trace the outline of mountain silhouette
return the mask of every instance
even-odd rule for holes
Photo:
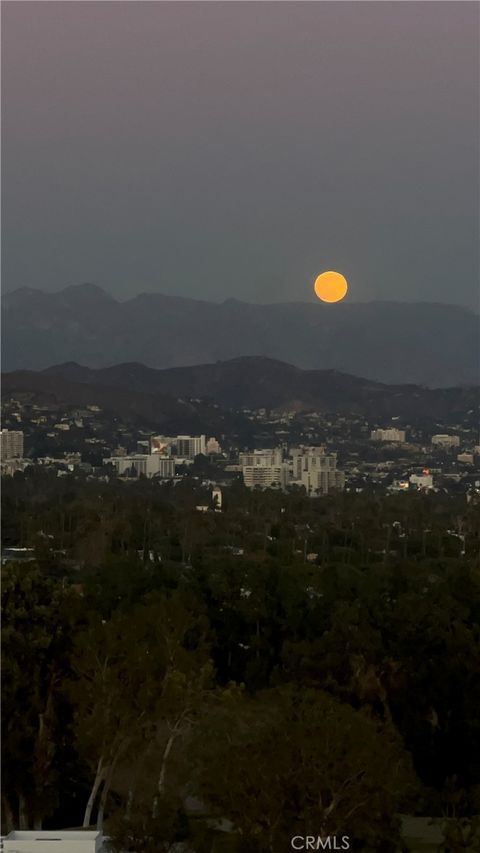
[[[441,389],[430,389],[415,385],[388,385],[333,371],[305,370],[263,357],[245,357],[224,362],[186,367],[158,370],[136,363],[128,363],[95,370],[72,362],[50,367],[43,371],[18,371],[2,375],[2,395],[29,395],[40,401],[82,406],[92,403],[128,419],[134,417],[160,428],[190,429],[228,431],[228,413],[261,408],[283,411],[311,411],[362,415],[370,420],[378,421],[397,417],[413,423],[422,420],[457,423],[469,412],[478,411],[479,387],[457,387]]]
[[[377,302],[332,304],[296,302],[264,305],[247,303],[232,299],[217,303],[147,292],[123,302],[117,301],[98,286],[83,283],[52,294],[25,288],[4,295],[3,370],[42,369],[58,363],[74,361],[93,368],[101,368],[120,363],[139,362],[153,368],[168,368],[225,361],[246,356],[264,356],[306,369],[335,370],[386,383],[413,383],[435,387],[475,384],[479,376],[479,316],[465,308],[435,303]]]

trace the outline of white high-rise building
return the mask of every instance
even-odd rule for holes
[[[283,453],[281,449],[256,451],[240,454],[240,461],[245,485],[250,488],[267,488],[276,487],[284,490],[291,484],[304,486],[308,495],[313,497],[327,494],[333,490],[343,490],[345,483],[345,473],[337,470],[337,459],[336,454],[327,454],[324,447],[301,447],[292,449],[288,461],[282,462]]]
[[[327,469],[323,470],[319,468],[309,471],[304,472],[302,476],[302,483],[305,487],[307,494],[311,497],[326,495],[333,491],[343,491],[345,484],[345,475],[343,471],[338,471],[336,467],[329,470]]]
[[[308,495],[312,497],[326,495],[333,490],[343,490],[345,483],[345,477],[344,472],[337,470],[337,457],[335,453],[329,454],[325,453],[324,447],[293,448],[291,452],[291,472],[292,482],[304,486]]]
[[[23,458],[24,448],[24,435],[23,431],[14,431],[6,429],[1,429],[1,435],[0,456],[2,461],[3,461],[15,458]]]
[[[279,465],[263,465],[259,464],[253,465],[247,465],[242,467],[244,483],[247,487],[252,489],[258,486],[263,489],[270,488],[278,488],[285,489],[288,484],[290,477],[289,465],[284,462]]]
[[[206,435],[195,436],[179,435],[174,439],[174,443],[176,446],[176,455],[181,458],[194,459],[198,454],[206,455]]]
[[[276,448],[274,449],[256,450],[245,452],[239,454],[239,463],[242,467],[254,467],[259,466],[263,467],[278,466],[282,465],[283,455],[282,448]]]
[[[327,463],[331,466],[333,457],[326,455],[324,446],[310,446],[308,447],[291,448],[290,452],[292,475],[292,480],[301,480],[303,472],[314,468],[319,465],[325,467],[325,460],[331,460]]]

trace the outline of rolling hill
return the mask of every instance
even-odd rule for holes
[[[43,398],[81,405],[95,403],[106,409],[125,414],[133,413],[159,426],[175,425],[178,430],[212,427],[226,429],[229,412],[263,407],[277,410],[357,413],[373,419],[397,417],[414,420],[421,418],[437,419],[453,423],[466,412],[477,409],[479,398],[479,387],[432,389],[414,385],[388,385],[333,371],[305,370],[278,361],[260,357],[247,357],[217,363],[162,370],[156,370],[137,363],[128,363],[100,369],[92,369],[72,362],[50,367],[41,372],[21,371],[3,374],[2,395],[29,392]]]

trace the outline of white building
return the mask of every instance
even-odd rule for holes
[[[343,471],[337,470],[337,454],[325,454],[325,447],[307,447],[291,449],[291,475],[292,483],[304,486],[308,495],[313,497],[327,494],[333,490],[343,490],[345,485],[345,475]]]
[[[278,488],[285,489],[289,483],[290,475],[290,470],[288,464],[282,463],[279,465],[270,465],[264,464],[246,465],[242,466],[243,476],[244,482],[247,487],[252,489],[258,486],[263,489],[270,488]]]
[[[335,470],[323,470],[319,469],[311,471],[305,472],[302,477],[302,485],[304,485],[308,495],[312,497],[326,495],[333,491],[343,491],[345,484],[345,475],[343,471]]]
[[[431,445],[443,448],[448,448],[459,447],[460,443],[460,437],[457,435],[448,435],[439,434],[432,436]]]
[[[206,451],[207,455],[217,455],[221,453],[221,447],[219,443],[216,438],[210,437],[206,443]]]
[[[244,452],[239,454],[239,463],[242,468],[260,466],[264,467],[279,466],[282,464],[283,456],[282,448],[274,448],[276,449],[254,450],[250,452]]]
[[[101,832],[97,831],[80,830],[76,831],[59,830],[19,831],[15,830],[9,833],[3,840],[3,853],[99,853],[104,850],[104,837]]]
[[[332,455],[326,456],[324,446],[315,446],[303,447],[293,448],[290,451],[292,478],[295,481],[302,479],[302,473],[322,465],[325,466],[325,460],[328,460],[328,466],[336,466],[336,456]]]
[[[13,458],[15,459],[2,460],[0,464],[0,470],[2,475],[7,476],[12,476],[18,471],[22,472],[28,467],[34,463],[32,461],[20,458]]]
[[[376,429],[371,431],[370,437],[372,441],[391,442],[405,442],[406,436],[405,431],[394,428],[389,428],[385,429]]]
[[[150,454],[135,454],[121,457],[117,456],[102,460],[104,464],[112,464],[115,468],[116,472],[118,476],[126,476],[139,477],[142,475],[149,478],[154,477],[161,479],[172,479],[175,474],[175,462],[174,458],[160,455],[159,453],[154,453]]]
[[[222,511],[222,492],[219,486],[215,486],[212,491],[212,502],[214,506],[215,511]]]
[[[4,429],[2,428],[0,438],[1,443],[0,448],[1,461],[16,458],[22,458],[24,453],[24,435],[23,431],[19,431]]]
[[[425,490],[425,491],[433,489],[433,477],[428,471],[424,471],[421,475],[412,474],[409,478],[409,482],[412,486],[416,486],[417,490]]]
[[[298,485],[304,487],[308,495],[313,497],[327,494],[333,490],[343,490],[345,483],[345,473],[337,470],[337,459],[336,454],[326,454],[324,447],[302,447],[291,449],[289,461],[282,462],[282,449],[256,451],[240,454],[240,460],[245,485],[250,488],[268,488],[275,487],[284,490],[290,485]]]
[[[176,446],[176,455],[181,458],[192,459],[201,454],[206,455],[206,435],[196,436],[179,435],[174,439],[174,443]]]
[[[464,452],[457,455],[457,461],[463,464],[473,465],[475,460],[474,459],[474,454],[472,453]]]

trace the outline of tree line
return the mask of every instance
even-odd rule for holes
[[[470,819],[480,812],[480,658],[479,653],[480,587],[478,506],[442,496],[339,495],[313,501],[300,494],[252,493],[235,486],[225,496],[225,512],[196,513],[202,485],[104,484],[46,475],[9,478],[3,493],[6,544],[34,547],[34,561],[3,565],[3,829],[95,825],[110,835],[117,851],[169,851],[180,843],[193,850],[277,851],[287,849],[291,835],[349,834],[357,850],[401,850],[400,813]],[[461,555],[455,534],[464,537]]]

